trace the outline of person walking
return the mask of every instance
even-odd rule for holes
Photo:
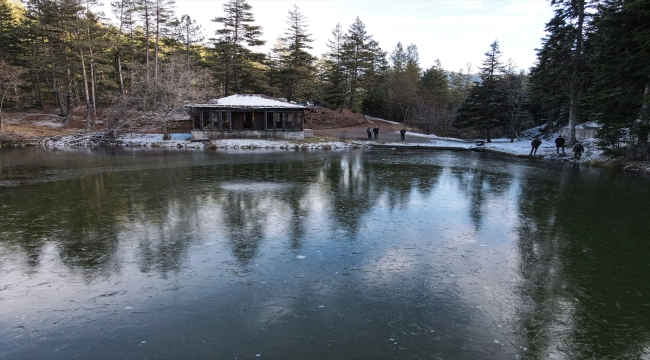
[[[376,126],[373,130],[374,134],[374,138],[377,139],[378,139],[379,130],[381,130],[377,127]]]
[[[535,136],[531,143],[531,149],[530,156],[535,155],[538,149],[542,142],[539,138],[539,136]]]
[[[372,131],[370,127],[367,128],[367,133],[368,139],[372,139]]]
[[[565,140],[561,134],[555,141],[557,154],[560,154],[560,147],[562,150],[562,154],[565,155],[566,155],[565,150]]]
[[[406,131],[404,128],[400,130],[400,132],[401,140],[404,141],[405,139],[405,135]]]
[[[577,143],[573,148],[574,156],[575,159],[579,161],[581,157],[581,156],[585,149],[581,143]]]

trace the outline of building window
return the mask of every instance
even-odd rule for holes
[[[193,129],[199,130],[200,128],[201,130],[200,112],[196,111],[193,111],[192,113]]]
[[[230,113],[228,112],[222,112],[221,115],[221,129],[224,130],[230,130]]]
[[[275,120],[275,129],[278,130],[282,130],[283,128],[283,120],[284,114],[282,113],[276,113],[274,114]]]
[[[209,111],[203,111],[201,112],[202,120],[202,129],[207,130],[208,130],[211,128],[210,119],[210,115],[211,115]]]
[[[266,114],[266,129],[269,130],[273,130],[274,128],[274,113],[269,112],[267,113]]]

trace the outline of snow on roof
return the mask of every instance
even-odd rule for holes
[[[245,94],[241,95],[233,95],[218,99],[214,99],[204,103],[187,105],[187,107],[227,108],[248,108],[252,109],[265,108],[294,109],[306,109],[306,107],[281,101],[280,100],[263,95],[255,94]]]

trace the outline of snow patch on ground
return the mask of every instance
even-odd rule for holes
[[[403,123],[387,120],[379,118],[368,116],[364,116],[369,120],[378,120],[384,122],[386,122],[392,124],[399,125],[403,125]]]
[[[252,139],[225,139],[197,142],[190,141],[191,137],[191,133],[181,133],[177,134],[172,134],[172,140],[162,141],[162,134],[128,134],[118,136],[117,143],[128,147],[148,147],[171,148],[198,149],[206,148],[229,149],[277,149],[284,150],[295,149],[293,150],[346,149],[360,147],[356,144],[343,142],[330,142],[307,144],[299,144],[284,140]]]
[[[364,148],[379,145],[384,147],[405,148],[433,148],[484,151],[493,151],[501,154],[525,157],[529,156],[531,148],[531,139],[516,139],[512,142],[508,139],[494,139],[480,147],[476,142],[453,138],[445,138],[431,135],[406,132],[407,139],[417,138],[418,142],[394,142],[378,143],[374,141],[307,143],[296,143],[284,140],[252,139],[227,139],[197,142],[191,141],[191,133],[172,134],[172,140],[162,141],[162,134],[123,134],[110,143],[118,146],[154,148],[203,149],[221,149],[231,151],[242,151],[252,149],[267,149],[276,151],[297,150],[342,150]],[[86,134],[84,135],[72,135],[49,139],[43,144],[48,147],[58,147],[62,148],[80,146],[92,147],[98,145],[97,137],[102,138],[101,134]],[[560,161],[573,161],[572,147],[567,147],[564,154],[557,154],[554,141],[559,132],[543,139],[535,157]],[[597,147],[595,138],[581,141],[585,149],[581,161],[586,162],[597,162],[606,160],[601,150]]]
[[[588,122],[576,125],[576,129],[591,129],[595,128],[598,129],[602,128],[602,125],[592,121],[593,122]]]
[[[47,120],[41,120],[43,121],[38,121],[33,124],[40,127],[46,127],[55,128],[62,127],[63,123],[59,123]]]

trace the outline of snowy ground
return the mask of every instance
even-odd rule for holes
[[[171,148],[186,149],[205,149],[243,150],[254,149],[285,150],[341,150],[373,147],[377,146],[395,148],[403,148],[452,149],[493,152],[505,155],[521,157],[528,157],[530,153],[532,134],[536,134],[538,129],[530,129],[522,133],[523,137],[512,142],[508,139],[492,139],[492,142],[479,146],[476,142],[453,138],[447,138],[424,134],[406,132],[407,142],[366,140],[311,143],[294,142],[283,140],[249,139],[228,139],[197,142],[190,141],[191,133],[184,133],[172,134],[172,140],[162,141],[162,134],[128,134],[120,135],[117,140],[118,145],[129,147]],[[542,139],[542,144],[534,157],[559,161],[574,161],[572,148],[567,147],[564,154],[557,155],[554,140],[560,134],[553,134]],[[581,141],[585,149],[581,162],[603,163],[608,160],[597,147],[594,139]],[[92,146],[92,141],[81,141],[73,135],[48,140],[43,144],[47,147]],[[392,136],[393,140],[400,137]],[[399,135],[399,130],[393,133]],[[650,172],[650,168],[643,171]]]
[[[215,140],[207,142],[191,142],[189,133],[172,134],[172,140],[162,141],[162,134],[127,134],[119,137],[117,142],[130,147],[149,147],[198,149],[203,148],[236,149],[335,149],[346,149],[377,145],[377,142],[369,141],[341,142],[329,142],[301,144],[284,140],[248,139],[231,139]],[[529,139],[516,140],[512,142],[508,139],[493,139],[491,143],[487,143],[483,146],[477,146],[475,142],[452,138],[447,138],[417,133],[407,132],[406,136],[411,139],[415,137],[422,140],[415,142],[387,142],[378,144],[384,146],[405,148],[414,147],[477,150],[491,151],[516,156],[529,156],[531,148]],[[537,157],[561,160],[572,158],[571,148],[566,148],[566,155],[557,155],[553,140],[544,140],[537,153]],[[602,152],[598,150],[592,140],[582,142],[586,150],[583,156],[583,160],[593,160],[601,156]]]
[[[148,147],[197,149],[204,148],[233,149],[307,149],[315,150],[322,149],[346,149],[359,147],[359,145],[353,143],[339,142],[328,142],[308,144],[299,144],[294,142],[283,140],[251,139],[227,139],[197,142],[190,141],[191,136],[190,133],[181,133],[179,134],[172,134],[172,139],[167,141],[162,141],[162,134],[128,134],[118,137],[118,142],[129,147]]]

